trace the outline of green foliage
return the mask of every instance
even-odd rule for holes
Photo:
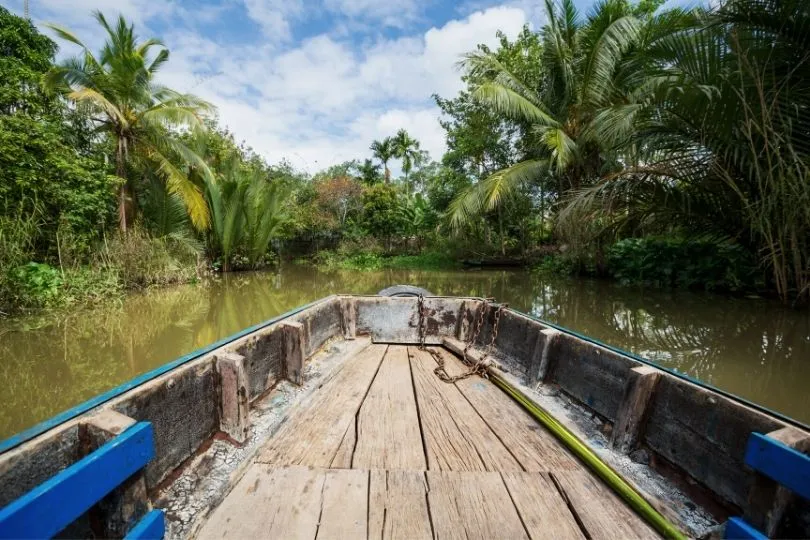
[[[755,289],[760,283],[760,274],[754,258],[739,244],[706,240],[646,237],[625,239],[614,244],[608,251],[608,262],[611,273],[623,284],[636,284],[668,287],[699,288],[710,290],[742,291]]]
[[[365,191],[362,198],[363,212],[363,221],[370,233],[378,238],[389,239],[401,230],[402,219],[399,209],[398,191],[395,187],[385,184],[372,186]]]
[[[18,289],[18,293],[24,297],[35,298],[39,303],[46,304],[57,296],[59,289],[63,282],[60,272],[49,265],[35,262],[30,262],[27,264],[13,269],[10,273],[11,280],[14,287]]]
[[[458,267],[458,261],[446,253],[434,252],[427,252],[416,255],[401,255],[385,256],[379,253],[369,252],[358,253],[350,255],[328,250],[324,250],[318,253],[312,261],[319,267],[325,269],[335,269],[365,271],[379,270],[388,268],[393,269],[441,269]]]
[[[121,15],[112,26],[101,12],[95,12],[94,17],[106,33],[106,42],[97,56],[71,32],[58,26],[50,26],[62,39],[81,47],[82,55],[67,59],[50,69],[43,79],[46,87],[53,91],[62,93],[81,111],[93,116],[96,132],[103,133],[109,138],[118,177],[123,181],[119,194],[119,221],[125,233],[136,212],[131,205],[139,176],[130,171],[134,168],[148,169],[162,178],[168,191],[177,196],[184,202],[191,221],[197,229],[203,230],[209,227],[209,214],[200,188],[190,180],[180,164],[192,165],[210,177],[206,164],[173,133],[170,128],[202,128],[202,115],[211,110],[211,106],[193,95],[179,93],[155,82],[156,74],[169,58],[169,52],[158,39],[138,40],[133,27]]]
[[[196,276],[197,251],[190,248],[185,244],[168,237],[157,238],[138,227],[134,227],[125,234],[117,234],[108,240],[98,254],[98,266],[105,271],[114,272],[123,287],[129,289],[192,281]]]

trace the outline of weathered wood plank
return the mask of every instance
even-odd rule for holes
[[[532,539],[548,538],[563,539],[581,539],[585,538],[568,506],[547,474],[543,473],[517,472],[509,472],[502,475],[505,484],[527,531]]]
[[[297,538],[311,540],[317,535],[325,476],[322,470],[301,467],[283,468],[274,468],[264,465],[254,464],[217,509],[213,513],[198,535],[198,539],[247,538]]]
[[[427,501],[427,488],[424,471],[404,470],[372,470],[370,473],[368,526],[369,540],[430,539],[433,535]]]
[[[658,534],[652,529],[615,494],[588,471],[556,471],[552,473],[590,537],[595,540],[621,538],[625,539],[636,538],[659,538]]]
[[[365,470],[344,470],[325,470],[325,480],[323,492],[321,516],[317,533],[317,540],[367,538],[369,487],[369,472]]]
[[[303,384],[303,373],[305,349],[306,349],[304,332],[304,326],[301,322],[285,321],[280,324],[284,338],[285,362],[285,374],[287,379],[291,382],[297,385]],[[310,323],[309,318],[306,323]]]
[[[420,418],[430,470],[476,471],[516,471],[523,469],[490,428],[470,405],[455,385],[442,382],[433,372],[436,364],[429,352],[412,347],[408,349],[416,392]]]
[[[427,477],[429,489],[428,496],[435,537],[440,538],[481,539],[504,538],[515,539],[528,537],[515,507],[512,503],[500,474],[496,472],[483,472],[427,471]]]
[[[356,422],[352,422],[348,426],[339,446],[337,452],[330,465],[331,468],[340,469],[350,469],[352,465],[352,458],[354,453],[356,441]]]
[[[357,425],[357,440],[352,463],[352,468],[381,469],[404,469],[423,470],[427,468],[423,447],[415,398],[414,394],[407,347],[391,345],[388,350],[376,377],[358,414]]]
[[[492,383],[478,376],[473,376],[459,380],[455,384],[475,409],[525,470],[533,472],[551,471],[561,469],[572,469],[582,467],[574,457],[526,411]],[[446,372],[452,376],[465,372],[467,368],[455,355],[443,349],[435,348],[434,351],[444,360]]]
[[[216,369],[219,386],[220,406],[220,430],[238,442],[243,443],[248,438],[250,424],[249,415],[249,383],[246,357],[235,353],[223,352],[216,355]]]
[[[626,454],[634,450],[643,436],[643,431],[650,403],[657,384],[661,376],[661,371],[649,366],[634,367],[629,371],[622,400],[621,400],[611,438],[611,446],[620,452]]]
[[[343,332],[344,339],[350,340],[354,340],[356,336],[356,324],[357,300],[353,298],[343,298],[340,303],[341,315],[341,325]]]
[[[779,533],[779,527],[786,512],[797,496],[789,488],[780,484],[777,479],[771,478],[764,474],[756,474],[748,495],[748,504],[745,510],[744,515],[747,521],[764,532],[767,537],[777,537]],[[767,437],[801,453],[806,454],[810,451],[810,437],[803,431],[791,426],[767,433]],[[802,481],[799,468],[792,467],[788,470],[792,480],[797,481],[800,487],[808,488],[807,480]],[[748,453],[752,450],[750,441],[746,456],[748,466],[754,466],[759,459],[752,463],[748,463]],[[785,459],[784,455],[779,455],[777,459],[787,464],[789,458]]]
[[[371,345],[354,356],[345,360],[345,364],[340,371],[319,390],[308,405],[300,410],[285,423],[260,452],[257,462],[272,464],[279,466],[302,465],[329,467],[335,457],[348,428],[352,424],[385,353],[387,345]]]

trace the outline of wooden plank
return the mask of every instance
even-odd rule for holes
[[[248,439],[250,423],[249,416],[249,389],[248,372],[245,357],[235,353],[224,352],[216,354],[216,368],[220,391],[220,430],[241,444]]]
[[[411,376],[407,347],[391,345],[388,350],[376,377],[358,414],[357,425],[357,441],[351,467],[363,469],[406,469],[423,470],[427,468],[420,430],[419,421]]]
[[[662,372],[650,366],[641,366],[630,369],[624,389],[623,397],[619,407],[611,438],[611,446],[623,454],[627,454],[633,451],[638,446],[638,442],[643,438],[643,432],[649,405]]]
[[[745,464],[805,498],[810,498],[810,457],[800,452],[778,440],[759,433],[752,433],[749,440],[745,456]]]
[[[350,469],[352,466],[352,458],[354,453],[356,441],[356,422],[352,422],[348,426],[335,456],[330,465],[331,468],[340,469]]]
[[[658,534],[640,517],[636,514],[610,489],[586,471],[556,471],[551,474],[566,496],[571,507],[578,517],[590,537],[595,540],[603,539],[659,538]]]
[[[503,538],[529,538],[499,473],[489,472],[427,471],[427,477],[429,489],[428,498],[436,538],[482,539]]]
[[[762,474],[756,474],[748,495],[747,505],[744,511],[744,516],[747,521],[764,532],[767,537],[777,537],[779,533],[779,528],[785,514],[796,498],[793,492],[770,478]],[[803,453],[810,453],[810,435],[806,432],[793,427],[786,427],[768,433],[767,436]]]
[[[426,447],[429,470],[477,471],[517,471],[523,469],[495,434],[470,405],[455,385],[443,382],[434,373],[435,361],[428,352],[411,347],[409,352],[422,430]]]
[[[312,540],[317,534],[322,505],[322,496],[325,479],[324,470],[303,467],[275,468],[254,463],[221,504],[214,511],[199,533],[198,539],[247,538],[275,538]]]
[[[317,536],[317,540],[337,540],[351,538],[367,538],[369,487],[369,472],[365,470],[355,470],[342,469],[325,471],[325,481],[323,491],[321,516]]]
[[[574,517],[552,481],[546,473],[516,472],[502,473],[503,479],[515,506],[530,537],[534,539],[547,538],[564,539],[581,539],[585,538]]]
[[[119,538],[124,536],[132,526],[146,514],[150,507],[143,468],[126,479],[91,508],[89,512],[90,527],[94,536],[100,538]],[[111,409],[101,411],[80,424],[79,435],[82,456],[89,455],[137,423],[135,419]]]
[[[165,515],[163,510],[156,509],[151,511],[135,525],[131,531],[124,537],[124,540],[163,540],[165,532]]]
[[[370,480],[368,526],[369,540],[429,539],[433,538],[430,516],[427,503],[427,489],[424,472],[409,470],[371,470]]]
[[[302,465],[330,467],[349,426],[355,422],[355,416],[370,386],[386,350],[387,345],[371,345],[354,356],[345,360],[345,364],[339,372],[319,389],[307,406],[301,408],[285,423],[260,452],[257,462],[272,464],[279,466]]]
[[[279,325],[282,330],[284,339],[285,361],[285,374],[287,379],[291,382],[297,385],[303,384],[303,375],[305,343],[305,334],[304,326],[301,322],[285,321]],[[310,320],[306,319],[308,325]],[[309,335],[309,331],[305,332]]]
[[[349,340],[354,340],[356,335],[356,324],[357,302],[355,298],[343,298],[340,303],[341,319],[341,326],[343,331],[344,339]]]
[[[478,376],[474,376],[455,382],[461,392],[499,438],[524,469],[531,472],[537,472],[581,468],[580,464],[553,436],[519,405],[492,383]],[[452,376],[465,372],[467,369],[458,357],[443,349],[435,348],[436,353],[444,360],[446,372]]]
[[[0,538],[50,538],[63,529],[128,478],[146,465],[154,455],[154,440],[152,426],[149,422],[139,422],[89,455],[83,458],[0,510]]]

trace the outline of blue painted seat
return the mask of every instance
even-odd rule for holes
[[[810,499],[810,457],[776,440],[759,433],[752,433],[748,441],[745,457],[745,463],[750,467],[804,498]],[[724,537],[728,539],[763,539],[767,537],[739,517],[729,518],[725,531]]]
[[[105,496],[146,465],[154,456],[154,440],[152,426],[149,422],[139,422],[93,452],[54,476],[0,510],[0,538],[51,538],[87,511]],[[152,510],[126,536],[132,539],[162,539],[164,531],[164,516],[162,510]]]

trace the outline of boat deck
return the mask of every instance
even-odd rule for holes
[[[267,442],[232,491],[213,512],[198,534],[200,538],[530,538],[650,538],[658,535],[580,463],[516,403],[490,382],[477,376],[447,384],[432,372],[438,364],[430,353],[411,346],[371,344],[338,365],[329,380],[303,403]],[[450,375],[465,370],[458,358],[438,347]]]

